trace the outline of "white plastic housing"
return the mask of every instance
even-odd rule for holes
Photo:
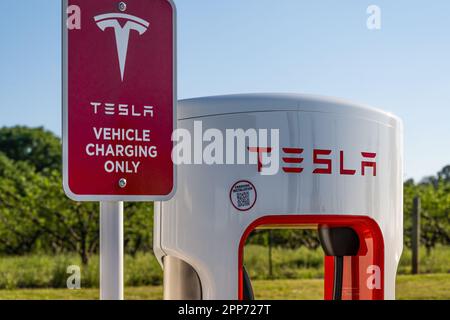
[[[210,128],[216,128],[222,131],[235,128],[280,129],[280,147],[303,148],[303,172],[298,174],[288,174],[281,169],[284,165],[281,160],[286,155],[280,149],[280,169],[276,175],[264,176],[259,173],[256,165],[179,165],[178,170],[177,195],[171,201],[155,204],[154,250],[161,264],[164,256],[173,256],[186,262],[194,268],[201,280],[203,299],[238,299],[238,254],[240,241],[246,229],[258,218],[277,215],[362,215],[370,217],[379,225],[384,239],[384,299],[395,299],[395,277],[403,245],[403,137],[401,120],[391,114],[367,107],[333,99],[311,96],[288,94],[248,94],[200,98],[180,101],[178,105],[178,128],[184,128],[193,132],[194,121],[202,121],[204,131]],[[230,201],[230,189],[239,180],[249,180],[257,189],[257,201],[250,210],[242,212],[236,209]],[[325,167],[313,163],[313,149],[333,150],[330,156],[319,156],[332,160],[332,174],[312,174],[315,169]],[[371,168],[367,168],[364,177],[361,172],[362,152],[376,153],[377,175],[373,176]],[[340,151],[344,151],[345,167],[356,170],[355,175],[342,175],[340,169]]]

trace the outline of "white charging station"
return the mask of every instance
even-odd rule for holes
[[[243,249],[247,236],[257,227],[307,227],[315,229],[323,227],[348,227],[355,231],[360,241],[356,255],[343,257],[342,300],[394,299],[396,273],[403,246],[403,134],[401,121],[393,115],[379,110],[343,101],[313,96],[290,94],[248,94],[200,98],[180,101],[178,105],[178,128],[186,129],[194,135],[195,121],[202,121],[202,130],[216,128],[225,134],[226,129],[279,129],[279,150],[270,149],[270,141],[265,145],[246,145],[249,154],[256,151],[261,157],[261,163],[240,165],[183,164],[178,166],[178,184],[176,196],[171,201],[155,203],[154,250],[164,270],[164,299],[245,299],[244,288],[247,280],[243,270]],[[335,257],[325,256],[325,299],[332,299]],[[278,152],[279,167],[275,175],[262,175],[265,165],[264,156]]]

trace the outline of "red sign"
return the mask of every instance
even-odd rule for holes
[[[173,143],[170,138],[175,127],[176,85],[176,25],[176,16],[174,4],[168,0],[129,0],[121,2],[116,0],[67,0],[64,7],[63,58],[63,111],[64,189],[70,198],[80,201],[135,201],[166,200],[174,194],[175,168],[171,158]]]

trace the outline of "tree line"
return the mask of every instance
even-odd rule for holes
[[[72,252],[78,253],[84,265],[88,263],[91,256],[99,252],[99,209],[97,203],[79,203],[68,199],[62,189],[62,165],[61,140],[54,134],[42,128],[32,128],[18,126],[0,128],[0,255],[20,255],[36,253],[54,254]],[[450,165],[434,176],[426,178],[417,183],[412,180],[405,181],[405,244],[410,245],[411,214],[413,197],[420,196],[422,200],[422,225],[421,242],[429,251],[438,244],[448,245],[450,241],[449,215],[450,211]],[[125,251],[133,256],[138,252],[147,252],[152,250],[153,212],[153,203],[126,203],[124,222]],[[316,233],[310,230],[273,230],[271,238],[272,245],[293,248],[304,246],[314,249],[320,246]],[[249,240],[253,243],[267,245],[268,241],[267,233],[256,231]]]
[[[62,189],[62,165],[61,142],[59,138],[52,133],[41,128],[13,127],[0,129],[0,254],[9,255],[20,255],[41,252],[52,254],[75,252],[79,255],[83,263],[87,264],[92,255],[98,253],[99,245],[99,212],[98,203],[83,203],[75,202],[67,198]],[[127,253],[134,254],[140,251],[150,251],[152,247],[153,203],[127,203],[124,220],[124,232],[125,249]]]

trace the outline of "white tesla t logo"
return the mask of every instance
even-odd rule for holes
[[[96,16],[94,19],[98,27],[103,31],[108,28],[113,28],[115,32],[115,36],[120,69],[121,75],[121,79],[123,82],[127,55],[130,31],[133,30],[137,31],[140,35],[144,34],[147,30],[149,26],[149,22],[135,16],[127,14],[121,13],[110,13]],[[119,23],[119,19],[127,21],[123,26]]]

